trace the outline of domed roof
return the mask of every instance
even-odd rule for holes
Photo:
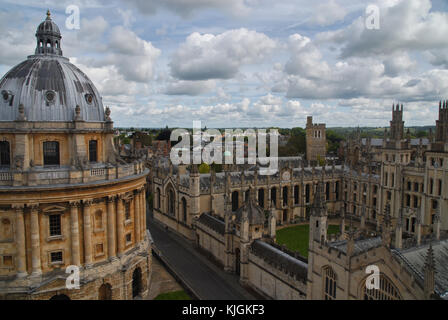
[[[55,23],[50,20],[48,11],[46,20],[39,25],[36,35],[38,42],[35,55],[28,56],[28,59],[12,68],[0,81],[0,121],[13,121],[19,118],[19,105],[23,104],[26,120],[31,121],[74,121],[76,105],[80,107],[79,120],[96,122],[105,120],[104,111],[101,97],[91,80],[78,68],[69,62],[67,58],[63,57],[60,48],[60,38],[59,29]],[[41,41],[46,45],[43,49]]]
[[[48,33],[60,35],[60,31],[58,26],[52,21],[50,16],[50,12],[48,9],[47,13],[47,17],[38,27],[36,31],[36,34],[41,34]]]

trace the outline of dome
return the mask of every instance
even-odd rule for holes
[[[78,119],[86,121],[96,122],[105,120],[104,111],[101,97],[91,80],[78,68],[69,62],[68,58],[63,57],[60,45],[61,37],[57,25],[51,21],[49,11],[46,20],[39,25],[36,34],[37,41],[36,54],[30,56],[26,60],[12,68],[0,81],[0,121],[13,121],[19,118],[19,106],[23,105],[24,115],[27,121],[74,121],[76,115],[75,110],[78,105],[80,112]]]

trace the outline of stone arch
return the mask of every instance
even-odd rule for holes
[[[132,276],[132,297],[134,298],[139,297],[142,291],[142,272],[140,267],[138,267],[134,269]]]
[[[112,300],[112,286],[108,283],[104,283],[99,287],[98,294],[98,300]]]

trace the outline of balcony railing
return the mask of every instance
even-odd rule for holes
[[[96,164],[92,167],[84,169],[75,168],[68,166],[34,167],[25,171],[0,169],[0,186],[35,186],[48,185],[75,184],[86,183],[119,179],[135,175],[142,174],[145,170],[145,165],[143,159],[133,163],[112,165],[102,164]]]

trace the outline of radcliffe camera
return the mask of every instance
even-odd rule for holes
[[[0,303],[10,300],[79,300],[126,300],[149,317],[162,313],[168,319],[261,319],[308,308],[330,312],[338,305],[325,300],[431,300],[448,301],[448,0],[280,0],[172,0],[20,1],[0,0]],[[111,301],[99,311],[132,310]],[[15,310],[36,310],[24,307],[30,302],[18,301]],[[69,313],[87,309],[66,307],[61,311]],[[52,302],[43,313],[62,304]]]

